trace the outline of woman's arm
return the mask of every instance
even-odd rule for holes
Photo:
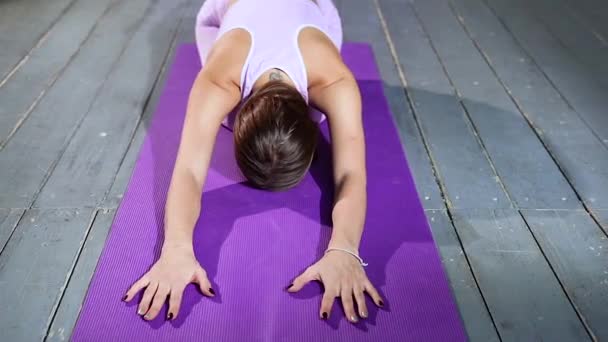
[[[180,246],[187,246],[192,249],[192,231],[200,213],[202,188],[205,181],[217,134],[222,120],[238,103],[240,96],[238,89],[231,88],[230,84],[222,84],[214,81],[213,77],[202,70],[198,75],[191,90],[179,148],[168,193],[165,209],[165,239],[163,247]]]
[[[141,290],[146,288],[138,309],[138,314],[143,315],[146,320],[154,320],[169,296],[168,320],[175,318],[179,311],[183,291],[189,283],[196,282],[204,294],[208,296],[214,295],[211,285],[204,270],[195,258],[192,243],[192,233],[201,210],[201,192],[207,173],[216,137],[222,120],[236,105],[241,97],[239,89],[229,82],[217,82],[220,78],[214,77],[212,71],[218,68],[210,68],[198,74],[190,93],[178,151],[167,199],[165,211],[165,237],[160,258],[128,291],[123,300],[130,301]]]
[[[307,69],[309,84],[309,96],[312,103],[326,114],[330,126],[335,188],[334,208],[332,212],[333,226],[332,236],[329,247],[339,247],[357,251],[362,234],[366,208],[366,188],[365,143],[362,119],[361,96],[356,80],[342,60],[339,52],[326,35],[313,28],[305,28],[298,39]]]
[[[209,52],[206,65],[196,78],[190,93],[178,151],[165,207],[165,236],[160,259],[128,291],[123,300],[130,301],[141,290],[146,288],[138,309],[138,314],[143,315],[146,320],[154,319],[169,296],[168,319],[175,318],[179,311],[183,291],[190,282],[197,282],[204,295],[211,296],[215,295],[205,271],[195,258],[192,243],[192,233],[201,210],[201,192],[205,181],[217,134],[223,120],[240,101],[241,93],[239,84],[241,70],[251,43],[248,34],[235,30],[226,34],[216,42]]]
[[[236,30],[223,36],[209,52],[208,62],[198,75],[191,89],[179,147],[167,199],[165,211],[165,246],[187,245],[191,248],[192,238],[192,231],[200,213],[201,195],[217,134],[222,121],[236,106],[241,99],[240,84],[240,74],[250,43],[248,34]]]
[[[313,92],[314,102],[318,108],[327,114],[331,135],[335,191],[334,205],[332,213],[333,228],[330,242],[328,247],[336,247],[345,248],[355,252],[358,250],[365,219],[367,197],[366,192],[367,177],[365,163],[365,146],[364,131],[362,121],[360,92],[355,79],[346,68],[342,74],[332,83],[317,89]]]
[[[334,170],[335,194],[332,216],[333,226],[331,239],[327,248],[339,248],[348,250],[357,255],[364,226],[367,200],[366,190],[365,143],[361,109],[361,98],[358,86],[351,72],[340,62],[333,63],[326,71],[328,76],[333,69],[332,81],[312,87],[309,91],[312,102],[327,115],[330,128]],[[340,297],[347,318],[353,323],[358,321],[358,317],[364,318],[368,316],[364,293],[367,292],[379,307],[384,305],[378,292],[368,279],[359,261],[351,255],[339,250],[331,250],[294,280],[288,291],[292,292],[299,291],[308,281],[317,280],[322,282],[325,290],[322,300],[319,314],[321,318],[327,319],[336,297]],[[341,70],[338,74],[334,70]]]

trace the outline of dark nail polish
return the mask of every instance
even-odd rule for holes
[[[293,285],[294,284],[290,284],[290,285],[286,287],[286,290],[289,290]]]
[[[384,304],[382,300],[379,300],[379,306],[382,307],[384,306]]]
[[[209,288],[209,292],[213,295],[215,295],[215,291],[211,288]]]
[[[327,319],[328,315],[327,312],[323,312],[322,315],[323,319]]]
[[[126,301],[126,300],[128,297],[128,295],[125,295],[122,299],[122,301]]]
[[[170,311],[170,313],[168,313],[167,318],[168,320],[172,320],[173,319],[173,315]]]

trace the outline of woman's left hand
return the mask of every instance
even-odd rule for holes
[[[362,266],[355,257],[345,252],[337,250],[332,250],[327,253],[318,261],[309,267],[300,275],[299,275],[287,289],[288,292],[297,292],[309,282],[315,280],[320,281],[324,286],[325,291],[322,300],[319,314],[322,319],[327,319],[331,310],[336,297],[341,297],[342,302],[347,319],[354,324],[358,321],[358,316],[365,319],[368,315],[368,312],[365,301],[365,291],[369,294],[376,305],[380,307],[385,306],[379,294],[367,277]],[[355,310],[355,301],[356,305],[357,310]]]

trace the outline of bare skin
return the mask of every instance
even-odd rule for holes
[[[208,55],[206,66],[197,76],[191,90],[179,148],[165,207],[165,237],[160,258],[126,293],[124,301],[131,301],[139,291],[146,289],[137,312],[149,321],[157,316],[168,297],[169,302],[168,319],[174,319],[179,313],[183,291],[189,283],[197,283],[203,294],[210,297],[215,295],[205,271],[195,258],[192,240],[193,230],[201,210],[201,195],[217,134],[222,121],[239,102],[241,97],[240,74],[251,44],[250,35],[240,28],[228,32],[217,41]],[[361,97],[355,78],[342,60],[339,52],[326,35],[314,28],[306,28],[301,31],[298,41],[307,71],[310,103],[326,113],[331,133],[334,171],[333,177],[336,189],[332,214],[333,228],[328,248],[339,247],[358,253],[366,212],[366,186],[365,145],[361,111]],[[353,323],[369,315],[365,303],[365,293],[369,294],[377,306],[384,306],[381,297],[367,277],[363,268],[354,256],[341,251],[330,251],[293,280],[287,291],[296,293],[310,281],[322,281],[325,290],[319,310],[319,317],[328,318],[335,299],[341,298],[346,317]],[[271,69],[262,74],[253,87],[253,92],[271,80],[279,80],[293,85],[287,74],[277,69]]]

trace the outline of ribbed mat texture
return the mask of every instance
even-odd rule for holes
[[[378,309],[367,299],[370,317],[354,325],[345,320],[340,300],[335,302],[329,321],[320,320],[318,314],[322,288],[318,283],[310,283],[300,293],[293,295],[283,290],[293,278],[322,255],[330,235],[333,188],[328,123],[324,122],[317,156],[308,175],[297,187],[285,192],[270,192],[253,189],[244,184],[234,159],[232,132],[222,127],[219,132],[202,199],[202,213],[195,229],[194,241],[196,256],[207,272],[217,294],[214,299],[203,297],[192,283],[186,288],[180,313],[176,321],[165,321],[166,305],[154,321],[148,322],[136,314],[138,297],[129,304],[120,301],[125,292],[157,259],[162,242],[164,205],[179,142],[189,90],[201,66],[195,46],[190,43],[179,47],[122,202],[117,213],[89,289],[72,337],[74,341],[402,341],[464,341],[466,335],[408,167],[395,125],[383,93],[383,85],[369,45],[349,43],[343,49],[344,59],[356,76],[362,93],[367,154],[368,198],[367,216],[360,254],[369,265],[365,271],[385,299],[385,309]]]

